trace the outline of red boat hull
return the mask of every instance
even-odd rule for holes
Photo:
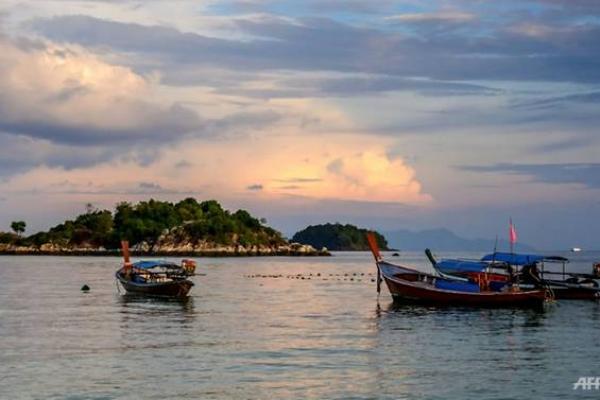
[[[395,300],[415,303],[419,303],[440,306],[463,306],[486,307],[541,307],[546,300],[546,293],[542,290],[497,292],[488,291],[473,293],[439,289],[434,286],[430,281],[438,278],[415,270],[386,263],[381,262],[377,265],[391,294]]]

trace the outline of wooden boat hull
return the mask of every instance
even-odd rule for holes
[[[600,289],[592,287],[587,287],[580,285],[575,284],[575,285],[562,286],[558,286],[550,281],[549,285],[556,299],[579,300],[596,300],[600,299]]]
[[[395,300],[400,301],[441,306],[501,307],[541,307],[546,300],[546,293],[542,290],[515,291],[509,292],[485,292],[473,293],[439,289],[429,283],[422,281],[421,278],[438,279],[436,277],[422,273],[418,271],[384,262],[378,262],[377,265],[384,280],[391,294]]]
[[[116,278],[128,293],[160,297],[183,297],[187,296],[189,292],[194,285],[194,283],[187,279],[175,280],[166,282],[142,283],[134,282],[125,278],[120,269],[116,274]]]
[[[576,300],[596,300],[600,299],[600,287],[586,286],[586,285],[555,280],[546,280],[544,281],[553,293],[555,299]],[[446,271],[441,271],[445,275],[451,277],[477,279],[483,275],[489,282],[505,283],[509,280],[508,276],[495,273],[456,272]],[[521,288],[529,288],[534,289],[533,285],[521,284]]]

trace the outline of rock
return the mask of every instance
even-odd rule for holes
[[[143,242],[138,243],[131,247],[131,250],[134,252],[149,252],[151,249],[150,245],[145,241],[141,241]]]

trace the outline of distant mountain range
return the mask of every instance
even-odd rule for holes
[[[435,251],[486,251],[493,252],[495,244],[495,239],[469,239],[463,238],[446,229],[432,229],[420,231],[398,230],[386,232],[382,232],[391,248],[403,250],[418,251],[430,248]],[[517,251],[522,252],[536,251],[532,246],[519,242],[516,246]],[[507,240],[498,240],[497,251],[508,251],[510,246]]]

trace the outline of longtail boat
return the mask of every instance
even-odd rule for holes
[[[391,295],[397,301],[442,306],[502,307],[541,307],[549,297],[549,293],[545,289],[522,290],[517,286],[508,286],[496,291],[482,282],[475,282],[464,279],[453,279],[426,273],[407,267],[394,264],[384,261],[379,251],[375,236],[370,231],[367,235],[369,246],[374,257],[378,272],[377,281],[377,288],[379,293],[381,281],[385,281]]]
[[[128,242],[122,241],[122,248],[124,260],[124,264],[115,274],[117,280],[123,287],[127,293],[152,296],[169,297],[183,297],[187,296],[194,283],[188,278],[194,274],[195,268],[195,263],[191,260],[183,260],[181,265],[163,260],[140,261],[133,263],[130,262]]]
[[[595,300],[600,298],[600,291],[598,269],[595,267],[592,274],[566,272],[566,265],[570,260],[560,256],[549,256],[496,252],[486,255],[479,260],[449,259],[436,260],[429,249],[425,249],[425,253],[436,271],[442,275],[451,278],[465,278],[477,280],[486,279],[491,286],[500,287],[514,282],[525,288],[545,287],[552,291],[556,299],[584,299]],[[546,270],[546,264],[561,264],[561,271],[552,271]]]

